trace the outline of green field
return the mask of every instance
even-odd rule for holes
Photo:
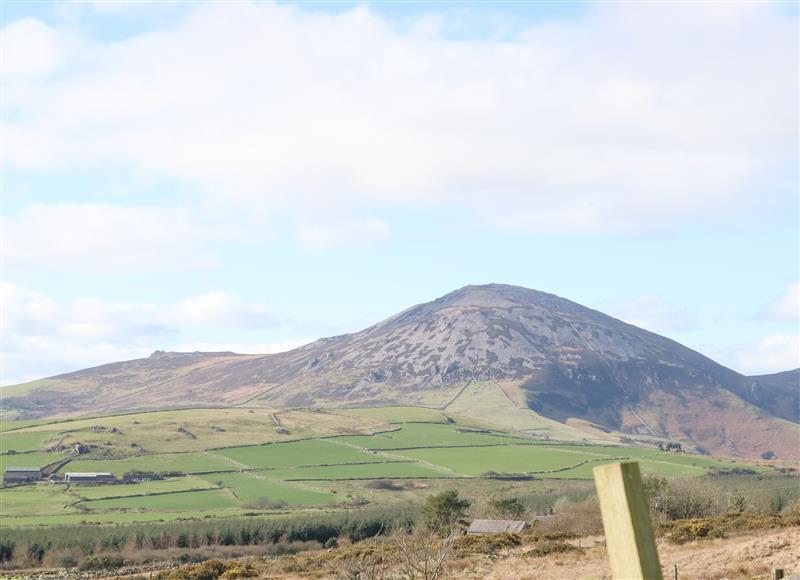
[[[118,457],[128,455],[133,444],[151,453],[201,451],[209,449],[240,445],[244,442],[258,444],[352,433],[371,433],[388,428],[387,423],[330,412],[314,412],[306,410],[286,410],[226,408],[160,411],[57,421],[31,425],[8,434],[9,438],[15,437],[35,439],[34,433],[47,432],[47,437],[58,435],[66,446],[76,443],[101,446],[112,455]]]
[[[564,452],[549,446],[510,445],[496,447],[419,449],[397,452],[407,457],[446,467],[458,474],[476,476],[492,471],[499,473],[535,473],[570,467],[595,457],[587,454],[572,452]]]
[[[394,431],[368,436],[349,436],[337,438],[341,441],[366,449],[383,450],[439,446],[465,446],[498,445],[525,442],[534,443],[533,439],[515,438],[502,434],[477,432],[457,425],[445,424],[431,424],[419,423],[417,424],[405,424]]]
[[[63,486],[45,483],[38,485],[0,490],[0,519],[11,516],[21,516],[68,513],[77,510],[65,508],[69,504],[75,502],[76,498],[67,494]]]
[[[215,483],[221,482],[224,487],[231,490],[236,497],[243,502],[256,502],[262,499],[266,499],[272,502],[282,501],[292,506],[315,505],[322,505],[332,503],[336,503],[341,500],[336,495],[307,489],[299,485],[286,484],[259,473],[222,474],[218,476],[205,476],[207,480]]]
[[[453,475],[446,471],[429,467],[424,464],[416,462],[393,462],[391,463],[376,463],[361,465],[343,465],[320,467],[306,467],[268,472],[269,476],[285,480],[306,479],[334,480],[339,479],[383,478],[448,477]]]
[[[0,453],[5,453],[12,449],[17,452],[34,451],[40,449],[43,443],[57,435],[59,433],[53,431],[31,432],[12,432],[0,432]]]
[[[413,449],[396,452],[406,457],[446,467],[459,474],[476,476],[490,472],[510,474],[518,473],[550,478],[592,478],[592,468],[600,464],[613,461],[634,459],[639,460],[643,472],[664,476],[681,476],[702,475],[708,467],[729,467],[732,463],[699,457],[689,458],[676,454],[620,447],[553,445],[509,445],[494,447]]]
[[[9,432],[33,426],[39,426],[47,421],[33,420],[22,420],[10,419],[5,415],[0,416],[0,432]]]
[[[350,463],[373,462],[385,461],[386,458],[374,454],[366,453],[358,449],[327,439],[314,439],[308,440],[278,444],[232,448],[218,451],[219,454],[252,468],[277,468],[292,467],[302,465],[329,465]],[[346,442],[346,438],[339,438]]]
[[[159,493],[213,488],[215,486],[204,479],[196,476],[189,476],[134,484],[118,485],[71,485],[71,492],[79,497],[91,500],[94,499],[113,498],[121,496],[129,496],[155,494]]]
[[[230,470],[236,470],[237,466],[221,457],[210,453],[177,453],[175,454],[158,454],[137,456],[124,459],[106,460],[87,460],[75,459],[60,469],[58,473],[73,472],[111,472],[116,476],[132,470],[163,472],[180,472],[189,474],[213,471]]]
[[[84,507],[92,511],[110,511],[131,510],[161,512],[200,510],[213,510],[233,508],[238,507],[239,503],[230,491],[225,489],[211,489],[202,491],[186,492],[149,496],[137,496],[117,499],[91,500],[80,503]]]
[[[0,469],[4,470],[10,467],[33,468],[42,467],[60,460],[67,459],[68,456],[60,454],[45,453],[39,452],[31,453],[19,453],[11,455],[0,455]]]
[[[653,449],[557,442],[538,435],[533,437],[509,427],[503,428],[454,413],[415,407],[387,407],[328,411],[247,409],[164,411],[43,423],[17,422],[22,429],[3,433],[3,449],[35,450],[48,440],[91,442],[91,453],[73,459],[59,470],[59,475],[69,471],[107,471],[119,476],[130,470],[195,474],[136,484],[69,485],[45,483],[0,489],[0,518],[8,525],[146,521],[162,519],[224,517],[251,512],[284,510],[336,509],[336,505],[356,502],[418,504],[428,493],[453,487],[480,499],[498,486],[511,485],[521,494],[535,494],[542,484],[549,486],[590,485],[594,466],[620,458],[640,460],[643,472],[667,476],[700,476],[710,468],[748,467],[744,464],[702,456],[661,452]],[[462,403],[480,401],[497,415],[509,402],[499,387],[482,382],[461,392]],[[70,456],[37,452],[0,455],[2,466],[40,467]],[[369,479],[393,479],[411,484],[388,491],[369,488]],[[531,474],[537,479],[510,483],[485,478],[488,471],[497,474]],[[507,420],[519,427],[531,427],[540,419],[517,414]],[[460,410],[457,397],[450,406]],[[154,452],[172,448],[183,452]],[[253,441],[259,444],[235,446]]]

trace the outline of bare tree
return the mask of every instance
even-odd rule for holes
[[[398,550],[399,570],[402,577],[408,580],[436,580],[442,577],[445,571],[446,562],[452,553],[456,542],[463,532],[455,526],[447,535],[442,536],[434,529],[422,526],[417,526],[409,533],[397,533],[394,538],[394,544]]]

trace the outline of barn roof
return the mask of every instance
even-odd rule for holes
[[[5,470],[6,473],[11,472],[29,472],[38,473],[42,470],[39,468],[33,468],[25,467],[27,468],[15,467],[7,467]]]
[[[469,526],[468,533],[478,534],[481,533],[494,533],[513,532],[517,533],[522,531],[525,525],[525,521],[507,520],[474,520]]]

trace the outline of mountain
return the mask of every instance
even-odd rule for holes
[[[114,412],[187,406],[248,405],[282,407],[367,406],[401,404],[446,408],[463,395],[468,385],[499,389],[509,401],[540,416],[579,428],[682,441],[701,450],[735,456],[795,458],[800,454],[800,394],[797,371],[761,377],[745,377],[678,343],[554,295],[520,287],[494,284],[466,287],[429,302],[408,309],[363,331],[319,340],[289,352],[270,355],[239,355],[232,353],[155,353],[149,358],[110,364],[5,389],[4,407],[22,416],[38,417],[56,414]]]
[[[750,377],[746,385],[738,394],[744,398],[780,417],[796,422],[800,422],[800,368],[797,369],[771,374]]]

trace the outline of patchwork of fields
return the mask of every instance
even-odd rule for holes
[[[110,522],[234,515],[290,509],[332,508],[393,501],[400,493],[408,502],[443,486],[482,489],[490,478],[503,477],[518,481],[514,485],[530,487],[542,480],[590,480],[595,465],[622,459],[640,460],[643,471],[664,476],[700,476],[710,468],[741,466],[735,462],[640,448],[547,441],[518,432],[475,428],[475,421],[428,409],[395,407],[328,412],[231,409],[212,414],[207,410],[172,411],[44,423],[5,423],[0,438],[2,467],[43,467],[71,458],[66,441],[87,446],[90,450],[57,469],[56,477],[68,471],[108,471],[118,477],[130,471],[162,473],[167,478],[134,484],[68,485],[59,481],[5,488],[0,493],[0,518],[3,526],[81,522]],[[398,491],[376,491],[371,482],[380,479],[393,479]],[[178,452],[166,453],[160,435],[181,440]]]

